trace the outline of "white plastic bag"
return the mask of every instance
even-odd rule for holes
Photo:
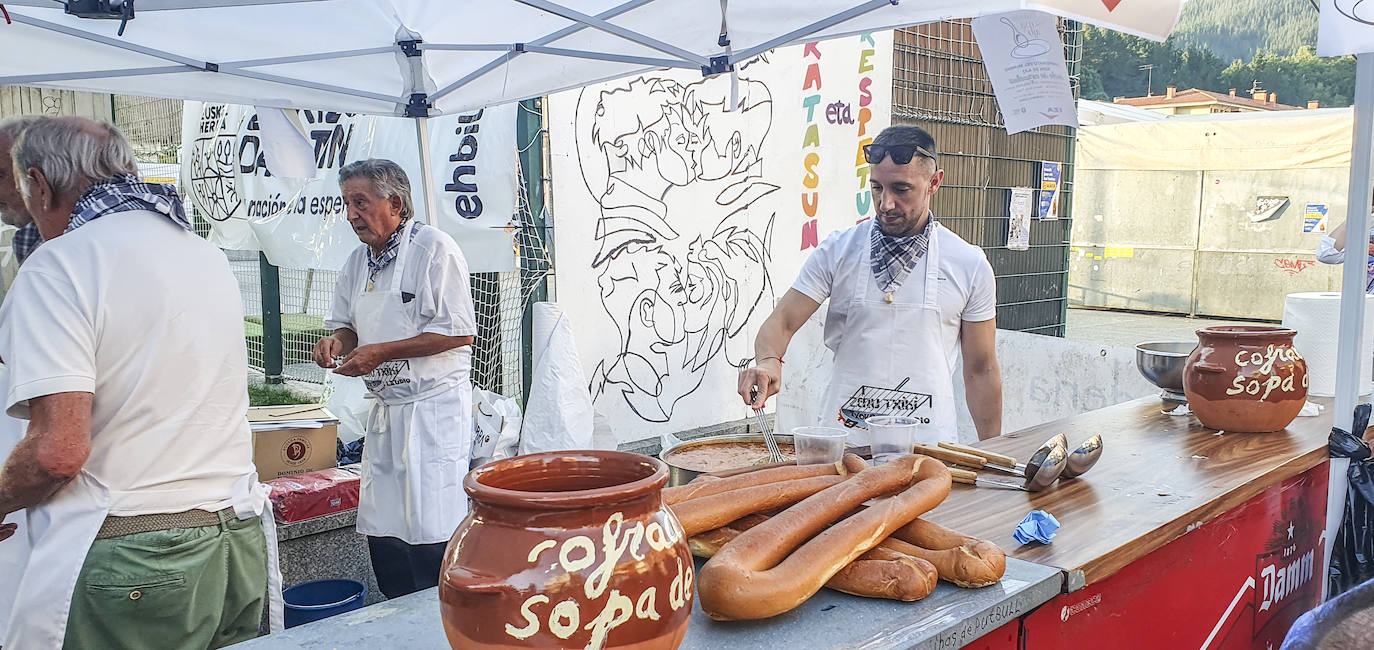
[[[588,385],[574,342],[570,323],[566,315],[556,303],[540,302],[533,305],[533,376],[523,424],[519,449],[521,454],[564,450],[593,448],[594,412]]]
[[[329,371],[325,372],[325,404],[329,411],[339,419],[338,438],[345,446],[365,436],[368,416],[374,401],[367,399],[368,392],[362,378],[342,376]]]
[[[522,415],[518,404],[515,399],[506,397],[496,393],[475,388],[472,392],[473,416],[474,429],[471,457],[471,467],[477,467],[492,461],[511,457],[515,455],[519,444]]]

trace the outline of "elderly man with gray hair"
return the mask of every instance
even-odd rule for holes
[[[32,218],[25,207],[19,192],[17,181],[12,165],[11,149],[24,129],[44,118],[37,116],[23,116],[0,122],[0,220],[9,225],[18,227],[12,242],[12,248],[20,265],[42,242]]]
[[[314,361],[342,376],[362,376],[374,402],[367,427],[357,529],[368,537],[370,556],[380,590],[388,599],[437,585],[445,544],[468,511],[462,480],[468,469],[472,430],[470,368],[476,325],[467,264],[460,248],[448,234],[415,220],[410,183],[402,167],[389,160],[371,159],[352,162],[340,169],[339,180],[349,222],[362,243],[348,259],[337,282],[333,305],[325,326],[335,331],[314,346]]]
[[[0,518],[26,507],[26,519],[0,524],[0,542],[16,534],[26,535],[34,548],[22,576],[4,576],[20,583],[4,648],[73,648],[222,647],[257,635],[267,593],[280,589],[266,486],[257,483],[247,420],[246,353],[238,288],[224,254],[192,232],[174,187],[139,182],[133,152],[116,128],[80,118],[47,118],[24,129],[11,153],[24,201],[46,243],[27,261],[0,311],[0,355],[12,376],[4,403],[11,414],[31,420],[26,435],[0,467]],[[280,607],[272,607],[274,627],[280,627]]]

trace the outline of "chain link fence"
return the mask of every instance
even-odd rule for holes
[[[1008,136],[968,20],[953,20],[896,31],[894,42],[893,123],[919,124],[935,137],[946,176],[933,208],[941,223],[968,241],[983,248],[997,276],[998,328],[1059,336],[1064,334],[1072,202],[1074,128],[1051,126]],[[1009,189],[1017,187],[1039,188],[1043,161],[1061,163],[1059,220],[1032,220],[1029,251],[1011,251],[1007,247]],[[1075,96],[1079,93],[1079,71],[1082,53],[1081,24],[1060,20],[1060,34]]]
[[[318,339],[331,333],[323,324],[332,303],[339,272],[327,270],[279,268],[268,265],[258,252],[228,250],[226,254],[239,285],[245,313],[245,335],[251,368],[264,374],[275,350],[280,349],[281,378],[313,385],[323,385],[326,375],[312,360],[312,351]],[[478,387],[522,400],[522,321],[526,304],[536,287],[553,268],[548,249],[530,219],[518,217],[527,214],[522,174],[519,213],[513,221],[521,224],[512,235],[520,261],[520,271],[471,274],[471,284],[478,330],[473,350],[472,380]],[[112,102],[114,121],[134,147],[144,175],[170,180],[179,177],[177,165],[181,138],[182,101],[128,96],[115,96]],[[265,327],[264,304],[271,305],[274,299],[280,307],[281,335]],[[199,235],[209,237],[210,224],[191,208],[192,221]],[[275,274],[277,291],[273,294],[271,278]]]

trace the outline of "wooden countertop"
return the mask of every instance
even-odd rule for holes
[[[1067,573],[1068,592],[1107,578],[1125,566],[1199,526],[1239,506],[1270,487],[1325,462],[1332,419],[1330,399],[1312,399],[1325,407],[1319,416],[1297,418],[1285,431],[1266,434],[1223,433],[1204,428],[1194,416],[1163,415],[1159,397],[1143,398],[1037,426],[973,445],[1026,460],[1049,437],[1064,432],[1072,448],[1097,432],[1103,435],[1105,449],[1097,465],[1079,479],[1061,481],[1039,493],[956,484],[948,499],[925,517],[965,534],[991,540],[1018,559],[1059,568]],[[1029,511],[1037,509],[1052,513],[1062,525],[1052,544],[1019,544],[1012,538],[1013,529]],[[988,477],[1015,478],[998,472],[985,472]]]

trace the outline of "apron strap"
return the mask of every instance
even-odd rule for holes
[[[395,398],[383,398],[371,392],[365,395],[365,399],[374,400],[378,408],[383,409],[390,406],[398,406],[413,403],[439,395],[458,388],[458,386],[440,384],[415,394],[403,397]],[[370,426],[371,421],[367,422]]]
[[[401,280],[408,262],[411,241],[410,240],[412,231],[415,226],[416,218],[413,216],[406,221],[405,230],[402,234],[397,257],[395,262],[390,290],[399,294],[401,285]]]
[[[270,633],[279,633],[284,631],[284,603],[282,594],[283,582],[279,564],[278,542],[269,486],[258,481],[258,474],[255,472],[239,480],[234,487],[233,506],[237,518],[247,519],[257,515],[265,540],[268,575],[268,616]]]
[[[938,245],[940,224],[934,221],[933,213],[931,215],[930,234],[927,245],[927,250],[925,256],[925,262],[927,266],[927,272],[925,280],[925,294],[923,302],[924,307],[928,309],[939,310],[938,288],[939,264],[939,256]]]

